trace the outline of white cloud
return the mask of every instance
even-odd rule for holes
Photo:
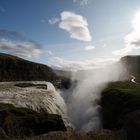
[[[42,52],[41,48],[37,46],[39,45],[34,42],[28,42],[30,41],[22,42],[15,42],[4,38],[0,38],[0,49],[4,50],[5,51],[10,53],[11,54],[12,54],[24,57],[28,57],[37,56],[41,54]]]
[[[72,60],[68,60],[58,57],[53,57],[51,58],[50,58],[47,64],[48,65],[52,67],[57,69],[70,70],[72,71],[81,70],[94,69],[101,68],[107,65],[114,63],[116,60],[115,58],[111,58],[107,57],[98,58],[91,60],[78,61]]]
[[[79,3],[81,5],[79,6],[84,6],[88,4],[90,0],[73,0],[74,3]]]
[[[140,49],[140,12],[138,12],[135,17],[133,23],[133,31],[125,36],[124,39],[125,43],[125,47],[121,49],[113,51],[112,53],[115,55],[119,55],[121,56],[129,54],[131,52],[136,49]]]
[[[87,46],[86,45],[85,50],[88,51],[95,49],[95,46],[91,45]]]
[[[69,33],[71,38],[84,41],[91,41],[92,39],[90,32],[88,28],[88,24],[86,19],[80,15],[76,14],[72,12],[66,11],[65,11],[60,14],[61,18],[61,21],[59,25],[60,28],[68,32]]]
[[[48,20],[48,22],[52,25],[57,24],[55,23],[59,22],[59,18],[54,17],[54,18]]]
[[[41,45],[36,42],[35,41],[26,39],[26,36],[25,38],[24,33],[15,31],[11,31],[3,29],[0,29],[0,49],[4,52],[12,54],[19,56],[25,57],[29,57],[38,56],[43,53],[43,51]]]

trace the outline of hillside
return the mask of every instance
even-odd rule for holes
[[[128,140],[139,140],[140,136],[139,132],[140,132],[140,82],[140,56],[125,56],[120,59],[116,66],[117,69],[117,66],[123,66],[122,69],[121,77],[127,77],[125,78],[126,80],[125,81],[121,81],[113,82],[108,83],[107,87],[102,91],[100,104],[102,107],[102,112],[103,128],[106,129],[113,130],[121,132],[122,135],[126,135]],[[133,83],[130,78],[131,78],[134,77],[136,83]]]
[[[51,68],[45,65],[33,62],[28,61],[18,57],[11,55],[0,53],[0,81],[48,81],[52,82],[54,81],[56,76]]]
[[[10,140],[13,138],[17,137],[18,139],[18,140],[25,136],[33,136],[46,133],[52,131],[66,131],[66,128],[61,117],[61,116],[55,114],[41,113],[36,112],[30,109],[24,108],[17,108],[10,104],[6,104],[0,103],[0,139],[3,140],[6,138]]]
[[[103,128],[113,130],[122,130],[126,133],[127,137],[128,140],[138,140],[140,137],[140,133],[139,135],[140,129],[140,88],[140,84],[136,84],[128,81],[123,81],[121,82],[115,82],[109,83],[107,87],[102,93],[101,103],[102,109],[103,127]]]

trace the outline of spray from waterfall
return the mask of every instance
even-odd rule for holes
[[[126,71],[121,63],[117,63],[114,65],[112,65],[103,69],[83,71],[75,73],[72,78],[74,82],[75,81],[76,81],[69,91],[64,91],[64,94],[68,94],[66,95],[68,96],[65,95],[65,99],[67,106],[67,110],[68,114],[71,119],[72,122],[75,126],[78,131],[88,131],[101,128],[102,127],[101,118],[101,107],[99,104],[100,99],[102,90],[105,88],[108,82],[122,80],[126,78],[124,76],[123,78],[124,72],[126,75]]]

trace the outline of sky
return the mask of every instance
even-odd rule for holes
[[[41,63],[46,64],[56,69],[75,70],[88,69],[92,69],[96,68],[103,67],[107,64],[110,64],[116,61],[120,58],[126,55],[140,55],[140,1],[138,0],[77,0],[0,0],[0,52],[12,54],[33,61]]]

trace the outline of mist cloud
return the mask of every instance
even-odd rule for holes
[[[63,96],[66,100],[65,99],[67,106],[67,110],[68,114],[71,119],[77,130],[82,131],[91,131],[95,129],[99,129],[102,128],[101,115],[101,111],[102,109],[100,105],[99,104],[102,90],[105,88],[108,82],[117,81],[121,79],[122,81],[124,77],[123,78],[124,72],[126,75],[126,73],[125,69],[121,63],[116,63],[100,69],[99,69],[80,71],[75,72],[72,77],[72,80],[78,82],[73,82],[73,84],[70,90],[68,91],[64,91],[64,94],[68,96]]]
[[[98,58],[91,60],[85,60],[81,61],[79,60],[80,61],[76,60],[68,60],[58,57],[52,57],[48,59],[47,65],[48,65],[56,69],[68,70],[75,71],[80,70],[84,70],[93,69],[102,68],[107,65],[114,63],[116,61],[118,61],[114,58],[106,57]]]
[[[61,21],[59,25],[59,29],[60,28],[68,32],[69,33],[71,38],[84,41],[91,41],[92,39],[90,32],[88,28],[88,24],[86,19],[80,15],[76,14],[72,12],[67,11],[63,11],[60,15],[61,19]]]

